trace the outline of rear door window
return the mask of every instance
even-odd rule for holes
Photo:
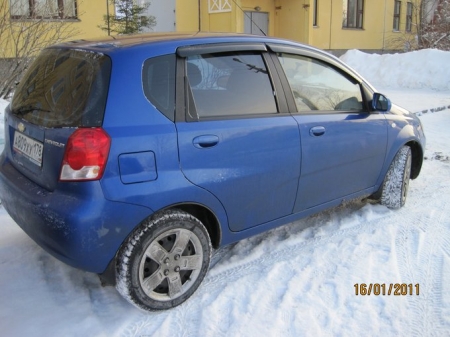
[[[46,49],[38,56],[18,86],[12,101],[12,113],[33,124],[48,127],[61,127],[98,126],[102,124],[109,85],[111,62],[109,58],[103,54],[71,49]]]
[[[189,105],[189,114],[191,119],[198,119],[214,117],[224,117],[273,114],[278,112],[274,92],[264,60],[261,54],[252,52],[233,52],[231,53],[217,53],[188,56],[186,72],[189,84],[190,96],[194,103]]]

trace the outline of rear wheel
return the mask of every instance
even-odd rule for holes
[[[382,189],[380,203],[390,208],[395,209],[402,207],[405,203],[408,191],[411,172],[412,154],[409,146],[403,146],[396,155],[390,166],[385,178]]]
[[[169,309],[182,303],[190,297],[199,286],[207,272],[210,260],[211,248],[209,236],[203,224],[196,218],[180,210],[170,210],[160,214],[155,218],[143,223],[125,242],[118,256],[116,279],[117,288],[124,298],[139,308],[151,311]]]

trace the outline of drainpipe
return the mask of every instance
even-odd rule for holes
[[[330,22],[329,39],[329,48],[328,48],[331,52],[332,38],[332,30],[333,14],[333,0],[331,0],[331,4],[330,17]]]
[[[383,31],[382,49],[382,54],[384,54],[385,48],[385,43],[386,27],[386,18],[387,4],[387,0],[385,0],[385,6],[384,4],[385,9],[384,14]]]
[[[110,36],[110,22],[109,7],[109,3],[108,1],[110,0],[106,0],[107,16],[107,26],[108,36]]]
[[[201,0],[198,0],[198,30],[200,33],[201,29]]]

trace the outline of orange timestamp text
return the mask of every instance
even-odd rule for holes
[[[369,295],[382,296],[386,296],[394,295],[392,296],[420,295],[420,288],[419,284],[391,283],[388,284],[384,283],[368,283],[370,284],[362,283],[355,283],[354,286],[356,296],[360,295],[363,296]]]

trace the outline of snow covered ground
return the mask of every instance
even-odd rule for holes
[[[395,212],[379,205],[353,202],[246,240],[220,252],[221,258],[211,270],[195,295],[181,306],[166,312],[144,313],[129,305],[112,287],[102,288],[96,276],[69,267],[51,257],[26,236],[4,211],[0,208],[0,335],[11,337],[34,336],[293,336],[450,336],[450,75],[450,53],[427,51],[402,55],[374,56],[352,51],[343,56],[351,66],[362,72],[381,91],[403,106],[420,113],[427,137],[426,158],[421,175],[411,183],[409,196],[404,208]],[[355,285],[384,284],[386,295],[355,295]],[[396,296],[387,295],[389,284],[411,284],[413,295]],[[393,70],[380,76],[380,71],[386,68]],[[0,101],[1,112],[7,102]],[[441,80],[440,71],[448,73]],[[408,82],[398,78],[408,76]],[[380,66],[367,67],[374,62]],[[421,86],[412,86],[420,81]]]

